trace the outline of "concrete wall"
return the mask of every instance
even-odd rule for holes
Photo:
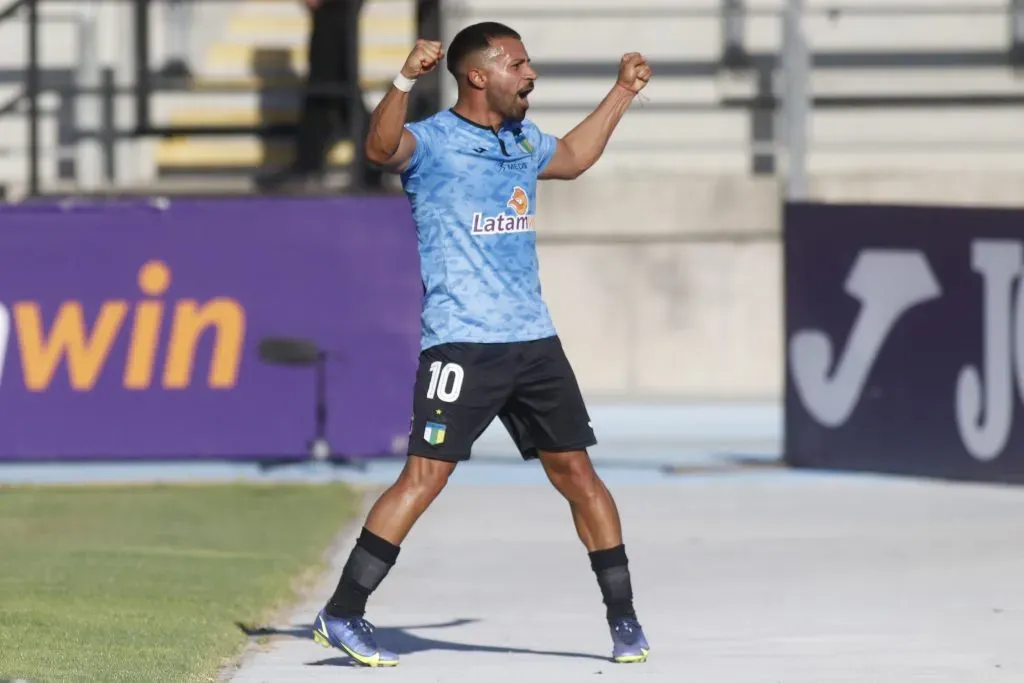
[[[543,183],[538,198],[539,247],[545,296],[587,396],[620,399],[699,399],[774,398],[781,385],[779,205],[775,182],[741,177],[653,176],[608,172],[572,181]]]
[[[741,176],[702,176],[624,172],[598,166],[595,173],[571,182],[543,182],[538,196],[538,238],[545,297],[586,394],[594,400],[775,400],[782,396],[784,367],[783,270],[780,229],[782,200],[777,182]],[[996,174],[985,175],[876,173],[814,176],[810,182],[814,198],[827,201],[1024,206],[1024,175]]]

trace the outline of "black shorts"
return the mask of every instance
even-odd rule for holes
[[[501,420],[524,459],[536,458],[539,450],[555,452],[581,450],[597,443],[578,384],[558,336],[533,341],[508,343],[446,343],[426,349],[421,353],[415,388],[409,454],[449,461],[469,459],[473,444],[497,416]]]

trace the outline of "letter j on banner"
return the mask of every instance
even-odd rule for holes
[[[1024,482],[1024,211],[955,208],[789,204],[785,213],[786,399],[785,458],[794,466],[860,470],[961,479]]]

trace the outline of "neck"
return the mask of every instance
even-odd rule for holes
[[[476,101],[460,98],[452,108],[453,111],[466,119],[480,125],[496,131],[501,128],[505,118],[500,114],[493,111],[483,102]]]

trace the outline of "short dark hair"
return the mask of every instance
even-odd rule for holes
[[[496,22],[481,22],[466,27],[459,31],[450,43],[447,52],[447,68],[452,75],[457,77],[462,62],[470,54],[488,48],[492,39],[506,37],[521,39],[520,34],[506,25]]]

